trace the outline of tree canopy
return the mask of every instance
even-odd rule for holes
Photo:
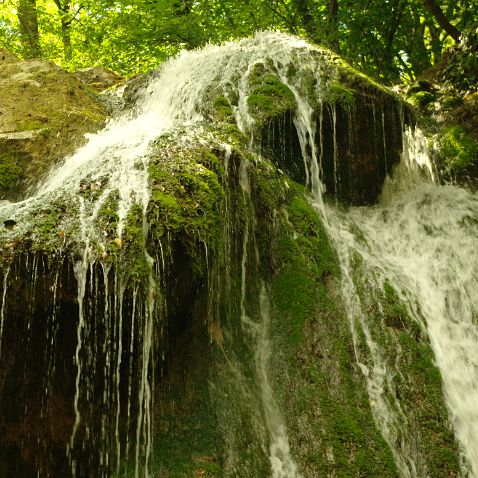
[[[478,23],[478,0],[195,0],[3,0],[0,6],[0,47],[7,48],[24,57],[39,57],[52,60],[69,69],[73,69],[94,65],[104,66],[123,74],[131,74],[149,69],[181,49],[193,49],[210,42],[215,43],[253,34],[256,30],[277,29],[299,35],[317,43],[323,44],[340,53],[350,62],[368,73],[389,83],[413,79],[425,69],[437,63],[445,49],[460,41],[464,32],[476,30]]]

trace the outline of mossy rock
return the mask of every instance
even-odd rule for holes
[[[22,158],[20,155],[13,153],[6,152],[4,153],[0,153],[0,199],[4,199],[7,197],[14,197],[21,186],[22,183],[25,178],[22,166]]]
[[[9,155],[14,157],[23,177],[21,183],[15,183],[15,187],[2,184],[0,188],[0,196],[12,200],[17,200],[23,197],[28,188],[39,182],[56,163],[86,142],[85,133],[94,132],[104,125],[107,117],[105,110],[94,93],[89,90],[74,76],[61,69],[52,63],[39,60],[20,61],[14,55],[3,55],[0,76],[0,99],[1,111],[0,134],[0,152],[8,151]],[[4,163],[3,169],[10,168],[11,162]]]
[[[236,124],[235,119],[231,105],[228,99],[224,96],[220,96],[215,99],[213,103],[214,113],[214,119],[217,121],[227,123]]]
[[[337,288],[340,276],[338,260],[317,213],[304,196],[301,186],[293,184],[285,207],[286,219],[274,237],[272,251],[276,268],[272,282],[274,338],[276,359],[288,373],[275,375],[275,389],[282,400],[283,408],[288,410],[287,425],[291,446],[305,476],[326,476],[333,473],[339,476],[373,476],[394,477],[398,474],[391,453],[374,424],[363,377],[355,363],[352,341],[347,321]]]
[[[407,96],[407,101],[414,106],[418,108],[425,108],[431,103],[436,100],[436,94],[428,91],[419,91]]]
[[[247,100],[250,114],[254,118],[256,126],[260,127],[272,119],[282,115],[286,112],[295,109],[297,105],[294,95],[288,86],[285,85],[276,75],[269,73],[264,74],[264,66],[260,64],[254,68],[249,79],[250,88],[250,92]]]
[[[329,84],[324,97],[325,102],[332,104],[339,103],[344,106],[354,106],[356,99],[356,95],[354,90],[339,82],[334,81]]]

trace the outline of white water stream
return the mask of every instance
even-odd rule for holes
[[[385,392],[393,389],[392,383],[395,372],[387,362],[379,344],[374,341],[372,328],[384,325],[371,323],[358,291],[362,285],[380,291],[386,283],[392,286],[412,317],[427,334],[443,381],[443,390],[451,421],[463,455],[463,476],[478,477],[478,195],[457,187],[436,185],[432,181],[434,176],[425,140],[419,131],[404,129],[404,147],[401,164],[395,172],[393,180],[388,179],[378,206],[351,208],[346,213],[324,204],[321,196],[312,196],[311,201],[321,216],[338,253],[342,271],[342,291],[350,322],[354,343],[358,344],[358,328],[364,336],[372,359],[372,364],[368,366],[361,362],[359,353],[356,358],[366,378],[374,417],[395,457],[401,476],[421,478],[426,473],[419,463],[419,459],[403,428],[406,419],[399,400]],[[357,257],[360,257],[361,271],[357,279],[356,272]]]
[[[443,390],[457,438],[471,467],[471,476],[478,477],[478,221],[478,196],[459,188],[422,182],[414,184],[412,188],[396,191],[377,207],[355,208],[345,215],[329,211],[330,231],[341,258],[344,276],[343,284],[352,324],[360,323],[367,335],[368,324],[358,303],[352,277],[354,254],[358,253],[362,257],[365,270],[361,279],[368,278],[370,285],[380,288],[385,281],[391,284],[408,306],[413,318],[425,328],[443,380]],[[376,355],[375,370],[365,369],[372,397],[377,404],[376,413],[381,414],[378,421],[392,423],[382,399],[384,384],[390,377],[372,340],[368,334],[368,345]],[[413,463],[402,450],[396,450],[403,476],[421,476],[406,462]]]

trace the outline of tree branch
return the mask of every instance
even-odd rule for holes
[[[443,12],[439,5],[437,4],[435,0],[424,0],[424,4],[427,9],[435,18],[440,26],[444,30],[459,44],[461,32],[454,26],[450,22]]]

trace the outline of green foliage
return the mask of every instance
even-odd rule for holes
[[[447,62],[443,74],[443,80],[448,82],[455,88],[462,91],[478,91],[478,22],[462,34],[461,42],[447,53]]]
[[[453,172],[457,172],[465,170],[478,163],[478,143],[460,126],[455,125],[446,128],[439,134],[438,143],[440,156],[442,157],[446,170]]]
[[[415,77],[422,71],[440,60],[441,52],[453,43],[442,31],[422,0],[379,2],[336,2],[336,9],[330,8],[333,3],[322,0],[286,0],[280,1],[258,0],[252,3],[246,0],[211,2],[206,0],[192,1],[159,0],[152,2],[145,0],[86,0],[78,4],[70,3],[66,11],[60,11],[54,0],[36,0],[42,55],[72,69],[94,64],[107,67],[126,75],[147,70],[184,48],[193,49],[204,45],[250,35],[259,30],[274,29],[289,32],[329,46],[369,74],[389,82]],[[475,44],[477,15],[477,1],[443,0],[440,4],[447,17],[459,30],[468,32],[463,38],[462,45]],[[19,31],[15,0],[5,0],[0,7],[0,47],[6,47],[18,53],[26,53]],[[457,57],[456,67],[450,67],[449,74],[459,81],[465,71],[464,87],[473,88],[473,70],[477,63],[468,56],[469,48],[465,46]]]

